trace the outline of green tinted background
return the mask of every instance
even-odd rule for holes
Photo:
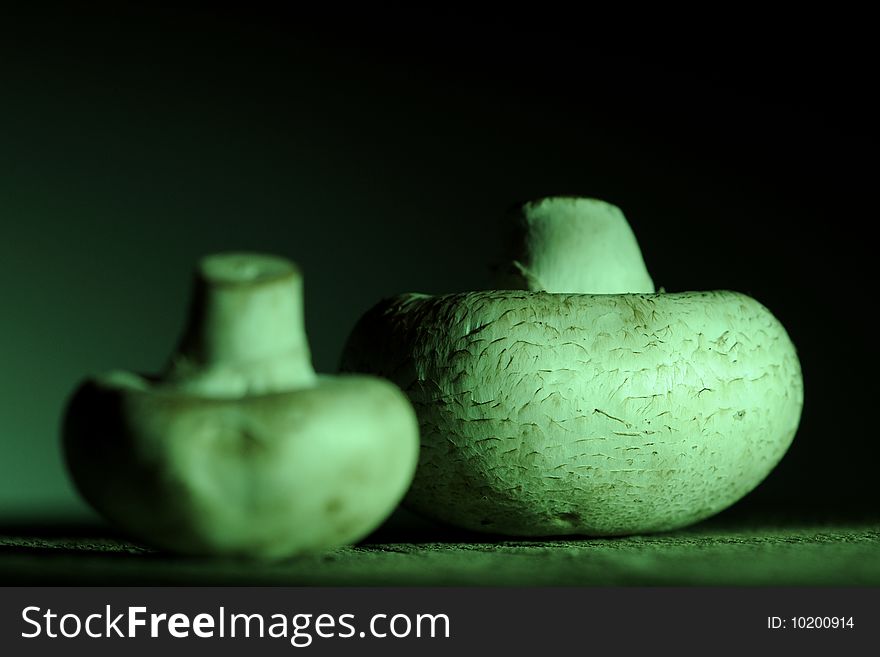
[[[21,17],[0,22],[0,364],[0,519],[36,516],[88,517],[64,473],[57,431],[66,396],[85,374],[112,368],[152,371],[162,366],[183,319],[192,262],[203,254],[228,249],[269,251],[295,259],[305,272],[307,325],[317,369],[333,372],[345,338],[359,315],[381,297],[405,291],[442,292],[484,288],[497,218],[516,201],[554,193],[590,194],[614,202],[629,216],[655,281],[669,290],[729,288],[750,293],[774,311],[799,347],[805,374],[806,404],[801,430],[784,462],[744,504],[829,504],[844,507],[878,498],[871,478],[879,450],[859,414],[870,404],[863,345],[871,344],[870,326],[858,317],[868,262],[861,239],[849,227],[861,174],[850,125],[840,114],[844,81],[820,59],[742,70],[737,62],[703,63],[697,58],[624,57],[546,35],[466,34],[454,41],[435,35],[390,38],[364,34],[310,34],[289,16],[132,10],[127,12]]]

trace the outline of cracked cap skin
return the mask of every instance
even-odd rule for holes
[[[540,207],[537,222],[552,216],[552,230],[529,230],[506,271],[522,272],[519,290],[497,290],[436,296],[411,294],[384,301],[368,312],[354,329],[344,352],[342,370],[374,373],[389,378],[407,393],[419,417],[422,445],[418,471],[405,503],[419,513],[468,529],[513,535],[618,535],[667,530],[691,524],[730,506],[760,483],[784,455],[797,430],[803,401],[802,377],[796,351],[783,327],[764,306],[746,295],[730,291],[655,293],[639,252],[631,249],[631,232],[622,215],[587,199],[546,199],[525,207],[526,214]],[[630,279],[645,290],[639,293],[587,294],[581,289],[545,289],[549,280],[561,286],[614,285],[614,281],[583,271],[603,267],[602,253],[622,241],[630,257]],[[602,248],[586,250],[585,261],[570,261],[571,275],[544,251],[565,242],[566,225],[580,241],[600,231]]]

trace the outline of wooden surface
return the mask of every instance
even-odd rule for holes
[[[342,585],[361,586],[458,585],[525,586],[560,585],[880,585],[880,518],[875,512],[847,518],[778,512],[754,514],[725,514],[687,529],[664,534],[606,539],[546,540],[513,540],[482,535],[453,533],[424,525],[390,524],[359,545],[274,563],[184,558],[155,552],[123,540],[103,526],[21,525],[0,527],[0,581],[6,584],[166,585]]]

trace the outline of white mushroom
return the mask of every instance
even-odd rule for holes
[[[628,225],[617,208],[589,199],[553,198],[526,205],[516,223],[518,231],[508,263],[500,269],[501,280],[523,288],[437,296],[409,294],[382,302],[362,318],[347,343],[342,369],[384,375],[405,389],[416,409],[423,438],[420,465],[405,503],[421,513],[465,528],[516,535],[613,535],[673,529],[703,519],[734,503],[761,482],[785,453],[797,429],[803,400],[801,371],[795,350],[783,327],[762,304],[742,294],[727,291],[656,294]]]
[[[378,526],[397,504],[411,482],[418,451],[417,423],[411,406],[398,389],[386,381],[368,376],[318,377],[312,368],[302,315],[302,279],[295,265],[278,257],[249,254],[225,254],[206,257],[198,266],[188,325],[166,372],[157,378],[116,371],[85,381],[74,395],[67,411],[63,436],[70,473],[84,497],[109,520],[149,544],[181,553],[275,558],[332,547],[357,540]]]

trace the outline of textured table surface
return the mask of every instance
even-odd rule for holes
[[[871,512],[844,518],[834,514],[760,513],[728,513],[687,529],[664,534],[606,539],[514,540],[469,534],[453,534],[422,526],[389,525],[359,545],[273,563],[181,558],[148,550],[114,536],[108,528],[99,526],[17,525],[0,526],[0,582],[11,584],[162,585],[349,585],[353,586],[464,585],[540,586],[547,585],[865,585],[880,586],[880,514]]]

